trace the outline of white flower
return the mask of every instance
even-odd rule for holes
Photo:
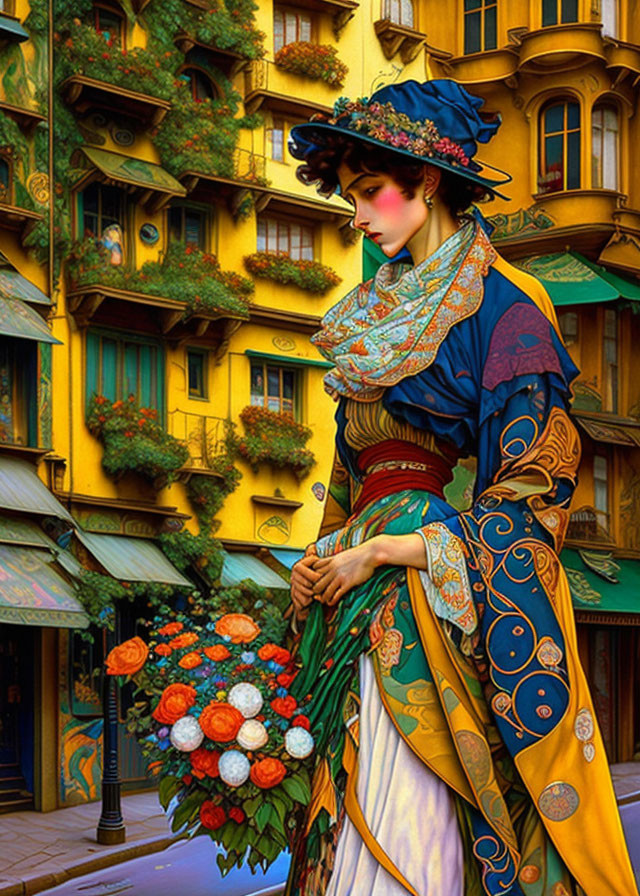
[[[253,685],[247,682],[242,682],[235,685],[230,689],[227,699],[229,703],[240,711],[245,719],[253,718],[259,713],[263,705],[263,698],[259,689]]]
[[[221,779],[230,786],[237,787],[244,783],[249,778],[250,768],[250,763],[246,756],[238,750],[230,750],[223,753],[219,760],[219,774]]]
[[[204,738],[204,734],[197,719],[191,715],[186,715],[175,722],[170,731],[170,740],[173,746],[179,750],[185,752],[189,752],[198,748],[201,744]]]
[[[268,734],[266,729],[262,722],[252,719],[247,719],[242,725],[237,736],[237,743],[244,749],[253,751],[259,749],[267,743],[268,739]]]
[[[297,759],[303,759],[310,755],[314,748],[314,740],[311,734],[307,730],[302,727],[293,727],[286,731],[284,738],[285,742],[285,748],[291,757]]]

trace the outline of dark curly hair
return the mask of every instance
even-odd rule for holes
[[[344,161],[354,172],[365,171],[388,173],[410,199],[414,197],[416,190],[421,183],[427,161],[404,161],[398,153],[386,148],[373,146],[363,141],[336,134],[323,135],[323,145],[307,157],[304,164],[298,166],[296,172],[298,179],[307,185],[317,185],[317,191],[321,196],[330,197],[339,185],[337,169]],[[474,203],[494,198],[493,194],[485,187],[441,168],[441,178],[437,193],[453,216],[457,216],[463,213]]]

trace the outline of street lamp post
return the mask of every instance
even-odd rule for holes
[[[126,842],[126,831],[121,811],[118,748],[117,682],[115,676],[108,675],[103,671],[103,715],[104,719],[103,744],[102,805],[101,814],[97,828],[97,842],[108,845]],[[114,630],[108,631],[106,636],[107,652],[115,645],[118,619],[116,614]]]

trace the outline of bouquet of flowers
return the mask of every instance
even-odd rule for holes
[[[190,835],[206,833],[226,850],[216,858],[223,874],[247,860],[252,870],[259,865],[265,870],[291,842],[310,797],[310,781],[304,760],[313,753],[314,743],[305,712],[288,691],[295,674],[289,650],[269,641],[251,616],[241,613],[227,613],[201,626],[189,621],[155,619],[148,644],[138,636],[114,648],[107,657],[107,673],[132,679],[147,698],[135,704],[129,712],[128,729],[137,735],[151,770],[160,777],[159,797],[176,833]]]

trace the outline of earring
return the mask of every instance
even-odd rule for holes
[[[349,226],[351,229],[356,230],[358,229],[355,224],[353,218],[351,218],[349,222]]]
[[[424,194],[424,200],[426,205],[428,209],[432,209],[433,207],[433,200],[432,196]]]

